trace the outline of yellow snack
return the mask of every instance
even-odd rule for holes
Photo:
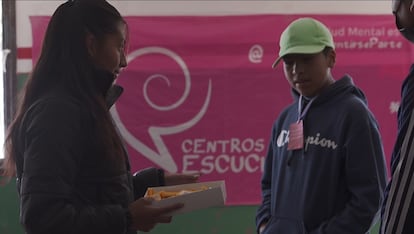
[[[154,190],[152,188],[148,188],[147,191],[146,196],[153,196],[154,194]]]
[[[194,189],[175,191],[163,191],[155,192],[152,188],[148,188],[146,193],[145,196],[146,197],[150,197],[156,200],[159,200],[177,196],[191,193],[203,191],[208,189],[208,187],[206,186],[201,186],[200,189]]]
[[[171,197],[177,196],[178,192],[170,191],[160,191],[159,193],[161,197],[161,199],[163,199]]]

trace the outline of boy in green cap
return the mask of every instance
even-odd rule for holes
[[[284,73],[293,90],[294,102],[283,110],[273,126],[261,184],[263,199],[256,216],[257,232],[263,234],[299,234],[303,233],[320,234],[351,234],[366,233],[379,208],[387,178],[383,150],[377,123],[367,106],[367,101],[362,91],[353,84],[352,78],[346,75],[337,81],[332,77],[331,70],[335,64],[336,53],[333,38],[328,28],[320,22],[311,18],[301,18],[292,22],[281,35],[279,57],[272,66],[276,66],[283,61]]]

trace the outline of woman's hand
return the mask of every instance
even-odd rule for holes
[[[172,217],[169,213],[173,211],[177,210],[183,207],[182,203],[173,204],[168,206],[162,207],[151,207],[152,202],[153,200],[149,198],[141,198],[131,203],[129,207],[129,211],[131,215],[131,227],[132,229],[141,231],[148,232],[154,228],[158,223],[171,223]]]
[[[194,183],[198,182],[200,175],[199,173],[178,174],[165,172],[164,177],[166,186],[183,184]]]

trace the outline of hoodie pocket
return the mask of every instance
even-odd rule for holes
[[[263,234],[308,234],[308,233],[303,222],[299,220],[291,218],[281,217],[274,217],[272,216],[262,233]]]

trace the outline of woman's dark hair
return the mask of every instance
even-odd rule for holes
[[[39,58],[21,93],[15,117],[8,129],[5,144],[5,150],[4,175],[9,177],[15,175],[15,159],[17,152],[16,136],[23,117],[29,107],[51,89],[64,87],[65,91],[89,106],[97,126],[103,131],[101,135],[103,141],[110,144],[102,144],[122,151],[120,141],[102,95],[97,95],[96,80],[92,78],[97,71],[91,60],[86,43],[86,37],[91,34],[98,40],[103,40],[106,35],[118,32],[119,23],[126,23],[118,11],[105,0],[70,0],[59,6],[50,19],[43,42],[41,53]]]

